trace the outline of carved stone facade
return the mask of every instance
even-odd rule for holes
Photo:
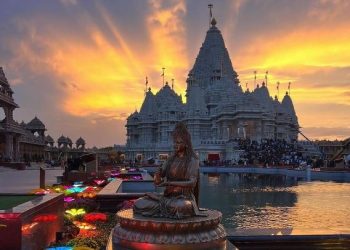
[[[200,50],[193,67],[188,74],[186,95],[188,103],[183,103],[180,95],[176,94],[172,88],[167,84],[155,94],[149,89],[139,112],[136,111],[127,118],[127,139],[126,148],[127,158],[132,160],[136,159],[158,158],[171,152],[172,142],[171,133],[176,123],[182,121],[186,123],[191,135],[194,148],[199,155],[201,160],[207,159],[209,154],[218,154],[221,160],[230,160],[236,157],[231,146],[233,139],[242,138],[260,141],[262,139],[284,139],[288,141],[297,140],[299,124],[291,98],[287,92],[281,103],[276,97],[272,98],[267,87],[264,82],[252,91],[243,91],[239,83],[238,76],[233,67],[220,30],[215,26],[217,22],[213,21]]]

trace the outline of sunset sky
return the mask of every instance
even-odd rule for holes
[[[213,3],[213,14],[217,21],[217,27],[221,30],[234,67],[245,90],[246,82],[250,89],[254,88],[254,70],[258,72],[258,82],[263,81],[265,72],[269,71],[268,86],[272,96],[277,95],[276,82],[281,82],[279,96],[281,100],[291,80],[291,96],[304,134],[313,139],[343,139],[350,136],[350,0],[333,0],[228,0],[224,1],[138,0],[119,1],[105,0],[96,1],[88,0],[2,0],[0,11],[0,64],[3,68],[13,90],[16,103],[21,107],[14,112],[15,120],[28,122],[36,116],[45,123],[48,132],[55,140],[62,135],[69,136],[74,142],[81,135],[86,141],[88,146],[105,146],[125,143],[125,129],[126,117],[141,106],[144,97],[145,81],[147,75],[154,94],[162,85],[161,70],[164,66],[166,80],[175,79],[175,91],[185,96],[186,77],[193,64],[209,25],[209,13],[207,5]]]

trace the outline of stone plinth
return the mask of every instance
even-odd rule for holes
[[[180,220],[165,218],[152,218],[134,214],[132,209],[119,211],[116,215],[119,222],[113,231],[113,249],[148,249],[152,250],[175,249],[225,249],[226,243],[226,231],[220,223],[222,215],[219,211],[213,210],[206,211],[207,217],[193,217]]]

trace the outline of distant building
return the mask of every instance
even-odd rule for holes
[[[67,157],[76,157],[86,151],[84,139],[80,137],[76,142],[76,147],[73,147],[73,144],[70,138],[62,136],[58,139],[58,147],[55,147],[53,138],[49,135],[45,135],[46,128],[44,123],[38,118],[34,117],[30,122],[26,123],[23,120],[20,124],[13,119],[13,111],[19,107],[15,102],[13,98],[13,92],[6,77],[2,67],[0,67],[0,106],[3,108],[5,117],[0,122],[0,162],[38,161],[50,159],[58,159],[64,155]]]
[[[243,91],[239,81],[238,76],[233,67],[220,30],[216,26],[216,22],[213,17],[211,24],[193,67],[188,74],[186,95],[188,103],[183,103],[182,99],[167,82],[155,95],[149,87],[139,113],[136,111],[129,116],[126,124],[127,132],[126,153],[127,159],[137,159],[160,158],[164,157],[172,151],[172,141],[171,134],[176,123],[180,121],[186,123],[191,135],[194,148],[201,160],[211,159],[230,160],[236,158],[238,153],[235,149],[234,139],[243,138],[260,141],[262,139],[283,139],[290,142],[297,140],[299,124],[290,95],[286,93],[281,103],[277,98],[270,97],[267,83],[263,82],[261,86],[257,85],[255,89]]]

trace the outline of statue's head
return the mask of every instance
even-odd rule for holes
[[[193,151],[192,146],[190,133],[188,131],[184,123],[181,122],[176,125],[172,135],[173,137],[174,146],[175,154],[183,153],[187,156],[189,156],[193,154]]]

